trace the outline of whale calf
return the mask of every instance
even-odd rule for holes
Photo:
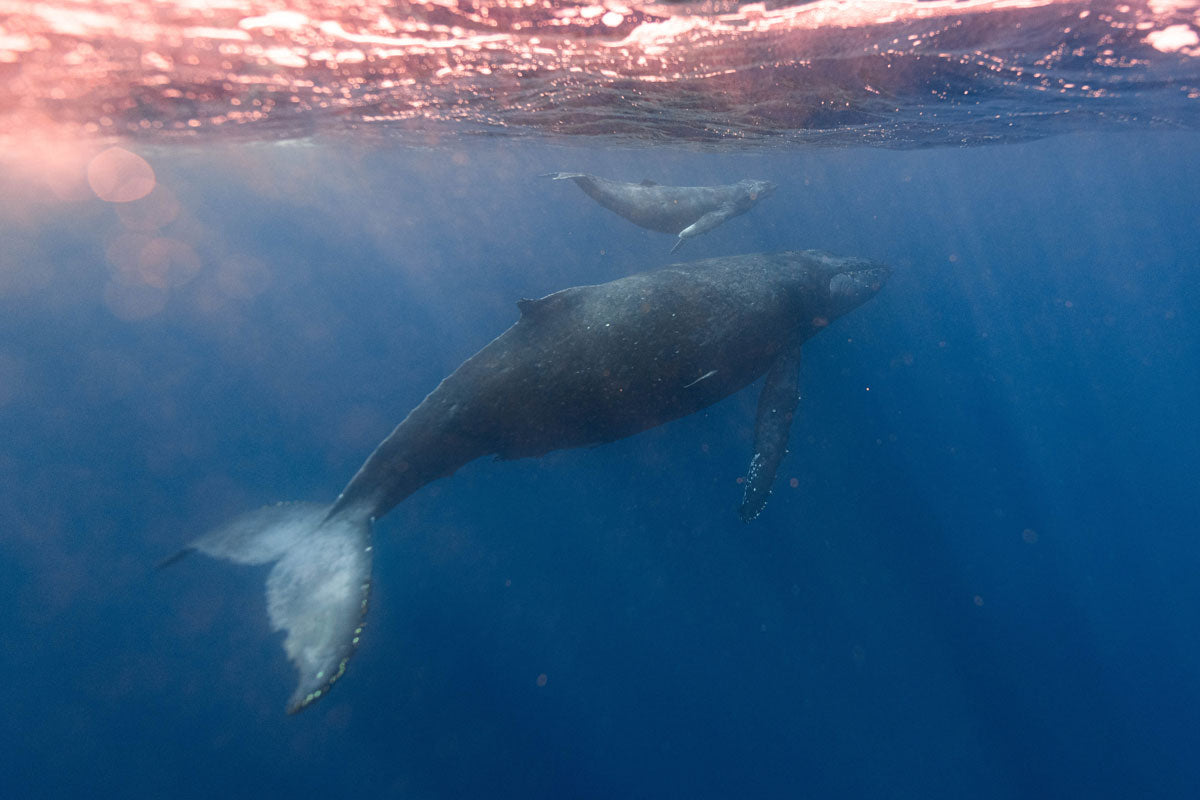
[[[743,180],[731,185],[682,187],[661,185],[648,180],[637,183],[619,182],[583,173],[554,172],[542,175],[557,180],[572,180],[586,193],[603,206],[641,227],[678,236],[670,251],[674,253],[686,239],[708,232],[729,219],[749,211],[758,201],[774,192],[776,185],[770,181],[756,180]]]
[[[165,564],[193,551],[243,564],[274,564],[267,578],[267,609],[273,629],[285,632],[284,650],[299,672],[299,682],[286,707],[292,714],[324,695],[343,672],[361,634],[369,590],[372,552],[370,524],[423,486],[486,454],[508,459],[537,456],[554,450],[615,441],[703,409],[766,375],[756,411],[755,438],[740,514],[748,522],[762,510],[786,447],[798,391],[801,345],[831,322],[871,298],[888,278],[886,265],[812,250],[718,258],[679,264],[602,284],[568,288],[540,299],[519,301],[520,319],[442,381],[375,449],[332,504],[284,503],[250,512],[199,538]]]

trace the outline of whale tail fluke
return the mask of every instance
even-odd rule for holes
[[[541,174],[540,177],[550,178],[554,180],[562,180],[580,178],[585,178],[590,177],[584,173],[553,172]]]
[[[287,704],[288,713],[296,713],[324,695],[343,672],[358,643],[368,600],[371,568],[370,515],[348,508],[331,515],[328,506],[310,503],[281,503],[244,514],[194,541],[187,549],[163,562],[162,567],[192,551],[242,564],[274,564],[266,582],[268,614],[273,630],[285,632],[283,648],[299,672],[299,684]]]

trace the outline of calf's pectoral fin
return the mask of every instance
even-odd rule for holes
[[[735,212],[733,207],[727,204],[704,215],[678,233],[678,238],[671,250],[673,254],[685,240],[707,232],[718,226],[733,216]]]
[[[799,400],[798,383],[800,363],[800,341],[792,342],[781,352],[768,372],[759,400],[756,418],[754,452],[745,481],[745,493],[739,512],[743,521],[748,522],[757,517],[764,507],[770,495],[777,470],[786,452],[792,420]]]
[[[721,224],[734,215],[736,209],[730,204],[726,204],[703,215],[693,223],[678,233],[680,238],[690,238],[708,232]]]

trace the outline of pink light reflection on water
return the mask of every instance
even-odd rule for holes
[[[437,0],[403,7],[381,0],[270,2],[266,0],[145,0],[138,2],[63,0],[0,0],[0,140],[42,138],[46,132],[75,137],[145,136],[176,137],[240,127],[261,131],[287,129],[292,136],[334,121],[345,125],[460,123],[499,128],[517,124],[558,132],[602,130],[608,118],[639,125],[637,85],[644,85],[666,104],[675,96],[762,103],[762,72],[783,71],[787,105],[812,103],[818,113],[854,82],[863,58],[932,57],[952,66],[958,58],[1017,82],[1030,79],[1004,48],[989,54],[988,25],[970,22],[991,17],[1008,30],[1028,13],[1039,13],[1038,26],[1059,25],[1063,37],[1098,4],[1077,0],[826,0],[783,8],[718,0],[685,6],[613,2],[579,4],[557,0]],[[1200,55],[1192,42],[1200,30],[1196,0],[1144,0],[1113,6],[1112,31],[1137,30],[1137,40],[1174,55]],[[713,102],[712,130],[750,128],[761,122],[721,118],[721,102]],[[1072,90],[1071,80],[1050,80],[1037,91]],[[967,48],[962,45],[963,22],[973,24]],[[786,124],[805,128],[808,115],[803,113]],[[795,75],[817,63],[831,65],[821,71]],[[708,106],[689,99],[683,112]],[[562,108],[581,109],[588,122]]]

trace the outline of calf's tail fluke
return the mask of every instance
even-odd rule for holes
[[[369,592],[371,564],[370,515],[350,507],[331,514],[328,506],[310,503],[281,503],[244,514],[192,542],[181,554],[193,551],[242,564],[274,564],[266,580],[267,610],[273,630],[285,632],[283,647],[299,673],[299,684],[287,704],[288,713],[296,713],[324,695],[344,671],[362,633]],[[179,560],[172,556],[163,565]]]

